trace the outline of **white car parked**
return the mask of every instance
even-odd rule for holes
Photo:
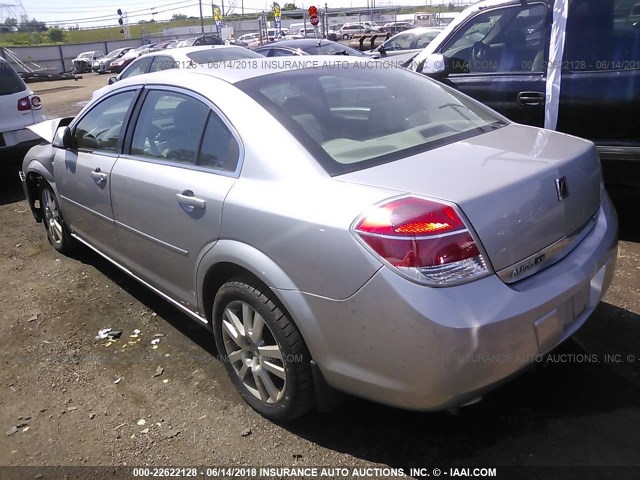
[[[243,47],[228,45],[217,45],[215,46],[179,47],[174,49],[158,51],[140,56],[135,60],[117,76],[110,77],[107,86],[93,92],[92,98],[99,96],[114,83],[127,78],[148,73],[172,69],[191,69],[201,67],[215,68],[215,64],[219,62],[227,62],[236,60],[265,58],[262,55]]]
[[[95,61],[105,56],[101,51],[89,51],[80,53],[76,58],[72,60],[73,70],[74,73],[78,73],[91,72],[92,67]]]
[[[19,156],[32,146],[40,142],[40,138],[26,127],[45,120],[42,110],[41,99],[31,91],[9,63],[0,57],[0,111],[3,115],[0,115],[0,158],[5,159],[13,154]]]

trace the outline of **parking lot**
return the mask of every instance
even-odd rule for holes
[[[294,423],[280,426],[263,419],[241,400],[218,360],[210,333],[94,253],[84,249],[75,257],[60,256],[48,243],[42,225],[35,223],[23,196],[16,174],[4,172],[0,184],[0,341],[0,420],[6,434],[0,435],[0,465],[284,465],[369,466],[536,465],[640,465],[640,235],[639,194],[629,191],[611,191],[622,219],[616,276],[604,301],[583,329],[551,355],[548,361],[485,397],[480,403],[464,408],[459,414],[406,412],[351,398],[333,412],[311,414]],[[74,115],[85,104],[94,90],[106,84],[108,76],[88,75],[81,80],[30,84],[41,97],[48,117]],[[99,329],[123,330],[123,336],[115,342],[94,339]]]

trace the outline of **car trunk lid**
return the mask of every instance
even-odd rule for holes
[[[553,262],[534,257],[539,252],[581,229],[599,208],[601,193],[601,177],[599,159],[592,143],[562,134],[520,125],[509,125],[503,128],[459,142],[400,160],[336,177],[339,180],[395,189],[400,193],[410,193],[450,201],[459,205],[479,237],[495,270],[499,271],[512,267],[521,269],[511,280],[523,278],[528,267],[521,267],[522,260],[531,259],[538,270]]]

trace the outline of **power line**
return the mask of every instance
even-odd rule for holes
[[[138,17],[151,15],[152,13],[157,14],[182,9],[197,5],[199,3],[193,3],[194,0],[182,0],[184,1],[167,4],[160,7],[149,7],[128,12],[128,17]],[[101,21],[106,21],[114,19],[118,15],[114,14],[70,19],[42,22],[48,25],[60,25],[72,23],[74,24],[98,22]],[[177,7],[159,10],[158,8],[166,7],[172,5],[181,5]],[[25,23],[20,23],[17,25],[22,25]],[[139,12],[146,12],[144,13],[137,13]]]
[[[79,6],[77,7],[58,7],[51,9],[36,9],[30,8],[30,12],[34,12],[39,14],[64,13],[72,13],[80,11],[101,11],[112,10],[113,6],[103,7],[105,6],[97,7]],[[143,7],[143,5],[149,5],[149,7],[145,7],[141,9],[152,8],[160,8],[182,2],[171,3],[158,5],[158,3],[154,1],[146,1],[140,3],[127,1],[126,2],[127,7]]]

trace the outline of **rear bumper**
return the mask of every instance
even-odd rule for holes
[[[291,312],[298,323],[313,356],[328,383],[339,390],[389,405],[416,410],[437,410],[463,404],[495,387],[537,360],[580,328],[598,305],[613,277],[617,248],[617,217],[609,198],[604,196],[596,225],[588,236],[564,259],[531,277],[510,285],[505,284],[495,275],[464,285],[447,288],[430,288],[409,282],[387,268],[382,268],[352,298],[338,301],[303,293],[306,308]],[[278,291],[289,308],[295,308],[294,292]]]

